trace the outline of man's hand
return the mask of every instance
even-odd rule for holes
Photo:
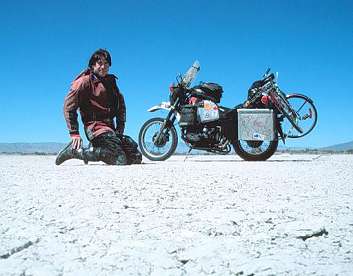
[[[82,144],[82,140],[80,136],[81,135],[71,135],[72,143],[72,149],[77,150],[81,148]]]

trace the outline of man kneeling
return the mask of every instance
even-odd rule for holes
[[[62,150],[58,154],[55,163],[59,165],[70,159],[81,159],[86,163],[89,161],[102,161],[110,165],[140,164],[142,160],[142,154],[138,151],[136,142],[129,136],[123,135],[125,127],[126,115],[126,108],[123,95],[120,92],[116,82],[117,77],[108,73],[111,65],[111,57],[108,51],[99,48],[90,58],[88,68],[78,75],[73,82],[64,102],[64,115],[71,138],[71,142]],[[91,142],[91,147],[84,149],[82,147],[82,140],[79,132],[79,128],[77,110],[79,109],[85,132],[87,139]]]

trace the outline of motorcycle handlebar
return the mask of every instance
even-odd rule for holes
[[[264,73],[263,78],[266,78],[271,69],[272,68],[267,68],[266,72]]]

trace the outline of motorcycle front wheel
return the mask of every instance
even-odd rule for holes
[[[178,138],[176,130],[173,125],[169,126],[164,126],[164,118],[152,118],[144,123],[140,130],[138,140],[139,146],[141,151],[144,156],[150,160],[155,161],[163,161],[167,159],[175,152],[178,142]]]
[[[234,144],[233,145],[235,152],[243,159],[247,161],[264,161],[271,157],[276,151],[278,146],[278,140],[268,141],[252,141],[240,140],[236,140]]]

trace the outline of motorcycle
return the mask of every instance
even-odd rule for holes
[[[158,117],[152,118],[145,122],[140,130],[138,140],[139,146],[143,155],[153,161],[162,161],[167,159],[175,152],[178,142],[178,134],[175,126],[179,125],[181,138],[189,148],[189,152],[194,149],[221,154],[229,154],[233,146],[235,152],[243,159],[249,161],[264,161],[271,157],[277,150],[279,139],[285,143],[286,138],[297,138],[305,136],[312,131],[317,122],[317,111],[312,99],[302,94],[292,94],[286,95],[277,85],[278,74],[270,73],[270,68],[266,71],[261,80],[255,81],[248,91],[248,97],[245,102],[234,107],[229,108],[219,105],[223,92],[223,87],[216,83],[204,83],[191,87],[192,83],[200,69],[200,64],[196,60],[185,74],[177,76],[177,82],[170,85],[170,92],[169,101],[152,107],[147,111],[152,112],[165,109],[168,113],[165,118]]]

